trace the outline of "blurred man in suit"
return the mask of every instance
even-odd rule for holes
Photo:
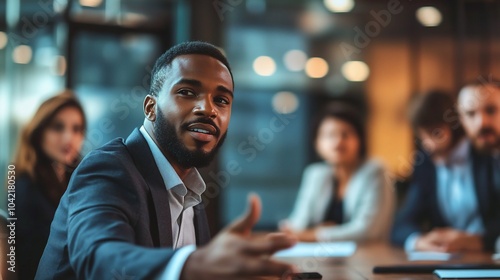
[[[491,77],[480,77],[479,81],[463,87],[459,94],[458,107],[461,121],[468,137],[477,151],[486,157],[485,164],[481,168],[480,172],[488,178],[487,182],[489,185],[491,200],[482,201],[489,210],[492,216],[497,216],[497,222],[489,226],[491,228],[500,227],[500,140],[500,81]],[[495,250],[500,253],[500,235],[495,240]],[[493,242],[494,235],[490,241]]]
[[[392,235],[392,241],[396,244],[404,246],[407,251],[443,251],[447,252],[464,251],[493,250],[500,231],[498,212],[495,207],[491,177],[487,167],[490,158],[482,154],[464,136],[455,107],[455,103],[450,94],[433,92],[421,97],[413,104],[412,121],[417,137],[422,141],[422,160],[416,164],[412,180],[406,199],[397,216]]]
[[[226,59],[216,47],[204,42],[189,42],[172,47],[157,60],[152,72],[151,88],[143,103],[145,117],[143,126],[134,130],[126,140],[119,138],[90,153],[76,170],[56,212],[48,243],[38,268],[36,279],[244,279],[251,276],[264,275],[282,276],[293,269],[290,265],[269,258],[275,251],[292,246],[295,241],[283,234],[274,234],[258,239],[249,235],[260,214],[260,201],[256,196],[251,197],[248,213],[223,231],[210,242],[209,230],[201,196],[205,189],[205,185],[196,168],[208,165],[224,141],[229,122],[233,97],[233,77]]]

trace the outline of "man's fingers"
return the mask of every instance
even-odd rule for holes
[[[259,219],[261,214],[261,207],[262,209],[260,198],[254,194],[250,194],[248,201],[249,204],[248,209],[244,215],[228,226],[227,230],[232,232],[239,233],[245,235],[249,235],[253,227]]]
[[[277,251],[289,248],[293,246],[297,243],[297,238],[293,236],[285,234],[279,233],[271,234],[265,237],[266,238],[255,239],[248,242],[243,249],[246,254],[257,255],[272,255]]]
[[[422,237],[418,240],[417,241],[416,246],[417,250],[422,251],[432,251],[443,252],[445,249],[441,241],[436,239],[437,238],[432,238],[432,236],[427,235],[423,237]]]
[[[272,243],[276,243],[280,244],[284,242],[289,242],[293,245],[292,246],[296,244],[299,240],[295,234],[294,233],[280,232],[276,232],[274,233],[270,233],[266,235],[265,235],[264,239]]]
[[[293,234],[288,233],[284,232],[273,232],[265,235],[264,238],[268,240],[277,240],[285,238],[293,239],[294,238],[296,239],[295,235]]]

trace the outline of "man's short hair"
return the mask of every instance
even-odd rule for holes
[[[151,73],[151,84],[149,92],[150,95],[157,96],[162,89],[166,76],[166,71],[176,57],[183,55],[196,54],[206,55],[216,59],[226,66],[231,76],[232,81],[234,86],[234,80],[229,63],[226,58],[218,48],[210,43],[199,41],[192,41],[188,42],[184,42],[174,46],[169,49],[157,59]]]
[[[500,88],[500,79],[498,79],[490,75],[481,75],[477,78],[475,79],[467,82],[460,88],[462,89],[468,87],[478,87],[485,86],[489,85],[498,88]]]

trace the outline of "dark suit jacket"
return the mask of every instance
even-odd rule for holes
[[[425,155],[423,162],[415,167],[413,177],[404,203],[398,212],[392,232],[391,239],[394,244],[403,246],[406,240],[412,233],[425,231],[433,228],[449,226],[443,217],[438,204],[437,192],[437,188],[436,184],[437,180],[436,170],[431,158]],[[485,233],[483,236],[484,249],[490,251],[494,250],[495,242],[500,233],[500,186],[495,186],[493,178],[493,162],[491,156],[480,155],[471,148],[470,155],[472,162],[475,188],[478,201],[479,210],[485,229]]]
[[[168,193],[147,143],[139,130],[135,129],[126,141],[120,138],[113,140],[86,156],[73,174],[66,192],[62,198],[51,227],[51,233],[37,271],[36,279],[151,279],[165,268],[174,254]],[[198,246],[209,242],[209,230],[203,203],[194,207],[194,222]]]

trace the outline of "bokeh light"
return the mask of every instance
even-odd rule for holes
[[[307,75],[311,78],[321,78],[327,75],[329,68],[328,63],[323,58],[317,57],[313,57],[308,60],[305,67],[305,71]]]
[[[24,45],[20,45],[16,47],[15,47],[13,51],[12,56],[14,62],[20,64],[27,64],[31,61],[32,57],[32,50],[30,46]]]
[[[350,81],[357,82],[365,81],[368,77],[370,72],[369,68],[367,64],[361,61],[351,61],[344,63],[344,64],[341,69],[341,71],[343,75],[346,79]]]
[[[286,68],[291,71],[299,71],[303,70],[307,61],[307,57],[306,53],[300,50],[291,50],[287,52],[286,52],[283,59],[284,59],[284,63]]]
[[[354,6],[355,5],[354,0],[325,0],[323,1],[325,6],[329,11],[337,13],[348,12],[352,10]]]
[[[273,75],[276,70],[276,64],[272,58],[267,56],[259,56],[261,57],[256,58],[253,63],[253,68],[255,72],[259,75],[264,76],[269,76]]]
[[[298,109],[299,105],[299,101],[297,97],[294,93],[286,91],[281,91],[283,92],[278,92],[273,96],[272,103],[273,108],[277,113],[282,114],[290,114],[294,112]]]
[[[416,12],[416,16],[418,20],[423,26],[430,27],[437,26],[441,23],[442,19],[442,15],[440,11],[434,7],[430,6],[425,6],[427,7],[422,7],[417,10]]]

